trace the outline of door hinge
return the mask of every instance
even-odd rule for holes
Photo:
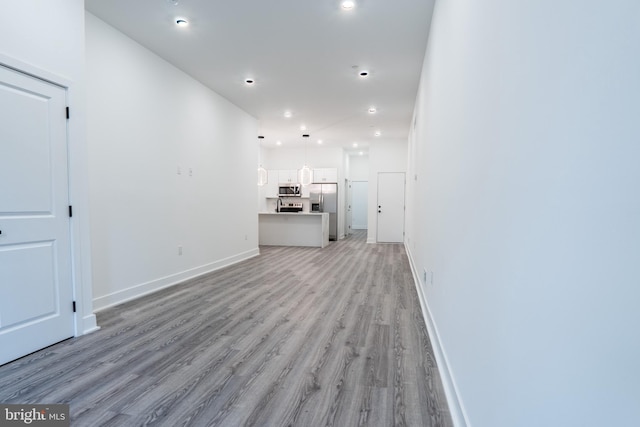
[[[66,110],[66,119],[69,119],[70,117],[70,109],[67,105]]]
[[[72,207],[70,204],[69,209],[69,217],[72,217],[73,215]]]
[[[72,303],[72,307],[74,314],[76,311],[76,301],[73,301]]]

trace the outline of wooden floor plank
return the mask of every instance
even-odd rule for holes
[[[451,426],[452,424],[404,247],[400,244],[366,244],[366,231],[360,231],[325,248],[262,247],[260,256],[103,311],[97,316],[102,329],[92,334],[68,340],[0,367],[0,403],[69,403],[72,426],[393,426]]]

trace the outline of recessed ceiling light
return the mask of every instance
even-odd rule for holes
[[[318,140],[317,142],[318,144],[322,144],[324,142],[322,140]]]
[[[358,143],[356,142],[354,142],[353,145],[354,148],[357,148],[358,147]]]
[[[292,117],[292,113],[289,111],[285,111],[284,113],[284,117],[286,118],[290,118]]]
[[[304,124],[300,126],[300,130],[302,131],[306,131],[307,129],[306,124],[305,126]]]
[[[253,85],[255,82],[255,80],[251,78],[248,78],[244,80],[245,84],[249,85]]]
[[[365,78],[369,76],[369,72],[365,70],[363,70],[358,73],[360,77]]]
[[[277,145],[279,146],[282,145],[281,141],[277,141],[276,144]]]
[[[371,114],[375,114],[377,110],[376,109],[375,107],[370,107],[368,110],[369,113]]]
[[[361,156],[364,154],[363,151],[360,151],[359,154]]]
[[[381,131],[377,130],[379,131],[375,131],[374,135],[377,136],[381,136]]]
[[[175,21],[176,25],[177,25],[180,27],[187,27],[189,24],[187,20],[183,18],[177,18]]]
[[[344,0],[346,1],[342,1],[341,5],[342,9],[347,10],[352,10],[355,6],[355,2],[351,0]]]

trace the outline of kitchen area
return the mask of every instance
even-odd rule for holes
[[[268,170],[268,180],[263,187],[261,204],[262,208],[259,213],[259,245],[326,247],[330,241],[338,240],[338,174],[335,168],[313,169],[311,183],[303,186],[300,182],[298,170]]]

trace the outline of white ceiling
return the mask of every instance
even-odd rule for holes
[[[322,139],[325,146],[339,145],[349,149],[355,141],[364,150],[378,139],[407,139],[428,35],[434,0],[357,0],[355,9],[347,12],[341,9],[339,0],[177,0],[144,0],[85,0],[86,9],[201,82],[259,120],[263,146],[271,146],[280,140],[285,147],[303,143],[302,133],[309,133],[312,142]],[[175,25],[176,17],[185,17],[191,24],[184,29]],[[358,76],[359,70],[368,70],[371,74],[366,80]],[[248,87],[243,80],[250,77],[257,82]],[[367,112],[372,105],[378,110],[374,115]],[[288,119],[284,117],[285,109],[294,115]],[[375,130],[381,130],[380,138],[374,136]],[[307,131],[301,132],[300,125],[306,125]]]

